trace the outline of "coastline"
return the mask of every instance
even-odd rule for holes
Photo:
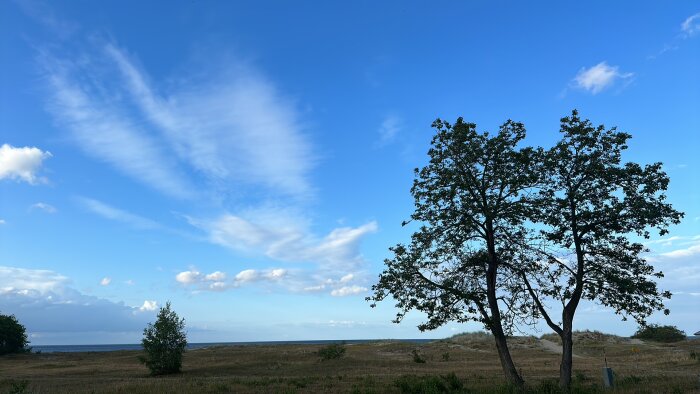
[[[363,339],[341,340],[315,340],[269,341],[226,342],[189,343],[186,350],[206,349],[206,348],[226,346],[258,346],[281,345],[324,345],[340,343],[349,344],[360,344],[376,342],[388,342],[411,343],[419,344],[432,342],[440,339],[439,337],[434,339]],[[41,345],[31,346],[32,352],[51,353],[101,352],[142,350],[141,344],[86,344],[82,345]]]

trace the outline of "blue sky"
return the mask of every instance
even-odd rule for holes
[[[649,240],[654,264],[666,273],[661,286],[674,292],[670,317],[655,316],[650,320],[696,332],[700,289],[700,154],[700,9],[695,2],[556,2],[534,5],[517,2],[317,2],[91,2],[0,2],[0,283],[0,313],[14,313],[27,326],[34,344],[112,343],[138,342],[143,327],[167,299],[188,322],[190,342],[220,341],[440,337],[479,326],[450,324],[434,332],[421,333],[415,328],[422,316],[413,313],[400,325],[390,323],[395,310],[389,301],[372,310],[364,300],[393,244],[407,240],[411,231],[399,225],[412,213],[412,169],[425,163],[434,118],[453,120],[460,115],[490,131],[509,118],[526,123],[529,144],[549,146],[558,138],[558,119],[577,107],[585,118],[630,132],[634,136],[625,159],[646,163],[662,160],[671,179],[668,198],[687,217],[662,239]],[[637,328],[594,304],[584,304],[577,315],[576,326],[628,335]]]

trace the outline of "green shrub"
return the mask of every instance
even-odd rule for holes
[[[10,388],[8,392],[6,393],[11,394],[23,394],[28,393],[28,391],[29,381],[25,380],[20,380],[18,381],[10,381]]]
[[[426,360],[420,355],[416,349],[412,350],[413,360],[415,363],[426,363]]]
[[[446,352],[442,354],[442,361],[446,362],[450,360],[450,353],[448,352]]]
[[[435,376],[422,376],[408,375],[398,378],[394,383],[401,393],[412,394],[426,394],[447,393],[464,392],[464,387],[463,383],[453,372],[447,375]]]
[[[182,363],[182,358],[187,344],[186,335],[184,329],[185,325],[184,320],[180,318],[175,312],[171,310],[171,305],[168,301],[165,307],[161,308],[154,324],[149,323],[144,330],[144,336],[142,343],[145,353],[145,357],[140,357],[140,361],[148,367],[152,375],[160,375],[180,372]]]
[[[339,359],[343,357],[346,351],[345,345],[341,344],[331,344],[322,348],[318,351],[318,355],[320,356],[322,360],[326,360]]]
[[[644,326],[639,328],[639,330],[631,337],[634,338],[658,342],[666,342],[666,343],[682,341],[686,338],[686,334],[675,326],[668,326],[670,325],[661,326],[654,324]]]
[[[0,314],[0,355],[15,353],[21,353],[28,352],[31,350],[28,346],[29,341],[27,339],[26,330],[24,326],[18,322],[14,315],[4,315]]]

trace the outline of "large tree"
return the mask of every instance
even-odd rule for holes
[[[512,241],[522,238],[527,233],[523,223],[532,215],[530,194],[538,181],[536,166],[543,151],[516,147],[526,137],[523,124],[507,121],[494,136],[477,132],[476,125],[459,118],[454,125],[439,119],[432,124],[436,131],[429,153],[430,161],[424,168],[416,169],[412,193],[416,207],[410,221],[420,225],[408,245],[400,244],[390,248],[394,257],[385,260],[386,267],[373,287],[374,295],[367,298],[375,305],[389,296],[393,297],[399,310],[395,320],[398,324],[409,310],[418,310],[427,314],[428,320],[418,327],[422,330],[434,329],[450,321],[464,322],[480,321],[493,334],[500,361],[507,380],[520,386],[524,383],[513,362],[506,341],[506,335],[518,321],[531,316],[529,294],[522,286],[518,273],[524,269],[531,275],[532,264],[523,262],[529,269],[513,263],[519,243]]]
[[[522,261],[549,261],[549,275],[533,277],[525,270],[520,270],[521,277],[538,311],[552,330],[561,337],[563,350],[560,368],[560,384],[564,389],[570,387],[572,370],[573,340],[572,336],[574,316],[581,300],[590,300],[611,308],[625,319],[630,317],[643,324],[646,317],[656,310],[664,309],[663,299],[670,297],[670,293],[659,290],[653,279],[663,277],[644,259],[645,247],[634,238],[649,238],[651,228],[664,235],[669,224],[678,224],[683,214],[673,209],[666,199],[665,192],[670,181],[659,162],[643,166],[632,162],[622,163],[622,154],[631,135],[601,126],[594,127],[589,120],[582,120],[575,109],[571,116],[561,119],[561,139],[554,147],[547,151],[539,196],[539,210],[531,217],[540,227],[543,243],[530,245],[532,253]],[[546,298],[552,298],[561,303],[561,321],[555,322],[545,304]]]
[[[14,315],[8,315],[0,314],[0,355],[12,353],[19,353],[28,352],[32,349],[28,347],[29,342],[27,338],[25,327],[17,321]]]

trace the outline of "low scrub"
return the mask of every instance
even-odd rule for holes
[[[339,359],[343,357],[346,351],[345,345],[341,344],[331,344],[322,348],[318,351],[318,355],[320,356],[322,360],[326,360]]]
[[[413,361],[416,363],[426,363],[426,359],[418,352],[419,351],[415,349],[412,351]]]
[[[682,341],[687,338],[685,332],[674,326],[667,325],[663,326],[654,324],[642,327],[631,337],[634,338],[651,341],[669,343]]]
[[[425,394],[448,393],[459,393],[466,392],[463,383],[453,372],[447,375],[434,376],[432,375],[422,376],[408,375],[398,378],[394,383],[401,393],[410,394]]]

